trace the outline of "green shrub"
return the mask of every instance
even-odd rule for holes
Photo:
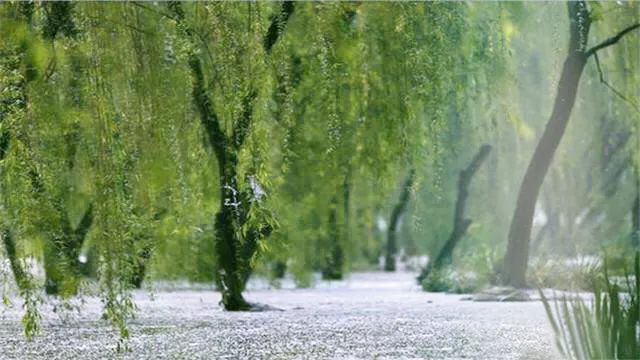
[[[583,257],[572,259],[559,259],[555,260],[549,259],[536,259],[531,262],[527,275],[527,282],[532,286],[543,288],[549,288],[574,291],[580,290],[585,291],[593,291],[594,279],[598,277],[602,271],[602,267],[599,259],[591,257]]]
[[[450,271],[449,267],[444,269],[439,269],[431,271],[427,277],[422,281],[421,286],[424,291],[435,292],[445,292],[450,290],[453,286],[453,285],[449,276]]]
[[[474,272],[470,271],[456,271],[449,267],[432,271],[421,283],[423,291],[436,292],[467,293],[472,293],[486,285],[486,281],[483,281],[481,277]]]
[[[432,270],[426,278],[422,280],[420,284],[424,291],[438,292],[465,293],[472,293],[486,287],[490,284],[498,283],[497,275],[498,271],[497,261],[498,255],[495,250],[487,246],[480,245],[472,252],[456,254],[454,264],[438,269]]]

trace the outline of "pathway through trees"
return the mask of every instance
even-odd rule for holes
[[[414,284],[416,274],[404,272],[390,273],[356,273],[344,281],[318,283],[315,289],[289,289],[286,280],[281,290],[269,290],[260,281],[250,281],[247,300],[278,306],[286,311],[233,313],[222,311],[216,304],[220,299],[220,294],[212,291],[176,289],[172,291],[158,291],[151,300],[148,292],[136,291],[135,298],[140,310],[132,325],[131,351],[126,358],[271,358],[449,358],[453,357],[550,359],[556,358],[551,331],[541,302],[489,303],[462,301],[462,296],[421,292]],[[43,334],[28,344],[21,335],[20,305],[0,312],[0,353],[3,359],[39,359],[70,358],[96,359],[110,357],[115,340],[108,325],[97,320],[101,310],[99,298],[86,298],[87,303],[80,314],[66,312],[63,322],[58,314],[51,312],[51,305],[44,306]]]

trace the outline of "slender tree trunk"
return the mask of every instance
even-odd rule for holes
[[[26,289],[28,285],[28,278],[17,256],[15,243],[11,233],[9,230],[5,229],[0,235],[2,238],[13,275],[17,285],[20,290]]]
[[[328,227],[329,225],[329,243],[330,251],[326,259],[325,266],[322,272],[323,279],[332,280],[339,280],[343,278],[344,254],[340,236],[340,227],[338,221],[338,203],[337,196],[333,196],[329,210]]]
[[[148,261],[151,257],[152,253],[152,246],[149,244],[145,244],[141,250],[138,253],[133,261],[134,262],[133,267],[131,279],[131,284],[134,288],[139,289],[142,287],[142,283],[146,275],[147,265]],[[147,239],[141,239],[139,240],[147,242]]]
[[[285,277],[287,269],[287,264],[286,262],[282,260],[278,260],[278,261],[273,262],[271,271],[273,278],[278,279],[282,279]]]
[[[351,227],[350,204],[351,196],[350,171],[348,171],[344,179],[343,186],[343,215],[344,219],[343,226],[343,240],[342,242],[343,252],[347,252],[348,254],[352,252],[351,243]]]
[[[132,269],[132,274],[130,282],[132,286],[138,289],[142,288],[142,283],[146,275],[147,265],[153,254],[154,244],[151,231],[153,226],[163,217],[167,210],[165,209],[161,209],[155,212],[151,220],[154,224],[149,227],[145,227],[139,234],[135,235],[135,242],[138,243],[136,256],[132,259],[133,265]]]
[[[491,145],[485,144],[480,149],[467,168],[463,170],[459,173],[457,195],[453,221],[453,229],[449,237],[440,251],[429,263],[421,273],[417,280],[420,282],[428,276],[431,271],[439,269],[451,263],[452,255],[455,248],[473,221],[465,216],[466,202],[469,194],[468,187],[474,175],[487,157],[491,150]]]
[[[638,172],[637,167],[634,167],[634,173],[636,180],[636,191],[631,213],[632,219],[632,227],[631,242],[632,246],[636,247],[640,246],[640,178]]]
[[[552,113],[528,166],[521,185],[509,232],[507,252],[505,256],[502,277],[504,284],[516,287],[526,287],[525,275],[528,263],[529,247],[535,206],[540,189],[551,162],[566,129],[575,101],[580,78],[587,60],[586,49],[586,44],[590,23],[588,11],[584,2],[568,2],[569,11],[570,31],[569,52],[565,60],[557,89],[557,93]]]
[[[411,169],[401,188],[401,193],[398,202],[392,211],[389,226],[387,230],[387,241],[385,257],[384,270],[390,272],[392,272],[396,270],[397,239],[398,225],[409,201],[411,188],[413,185],[415,174],[415,170]]]
[[[72,296],[77,294],[80,279],[82,272],[83,265],[79,260],[80,251],[93,222],[93,213],[92,206],[89,206],[79,224],[74,230],[72,227],[70,221],[66,214],[62,216],[63,227],[52,239],[48,239],[45,245],[44,262],[45,260],[45,292],[50,295]],[[66,211],[66,209],[60,209],[60,211]]]

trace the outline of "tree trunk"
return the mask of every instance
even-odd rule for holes
[[[392,210],[389,226],[387,230],[387,240],[385,257],[384,270],[388,272],[392,272],[396,270],[396,261],[395,257],[397,252],[397,228],[401,217],[404,212],[409,201],[411,187],[412,187],[415,175],[415,170],[411,169],[403,184],[398,202]]]
[[[352,253],[351,240],[351,228],[350,205],[351,186],[350,183],[350,171],[347,171],[347,174],[344,179],[343,186],[343,219],[344,217],[343,226],[343,239],[342,243],[343,252]]]
[[[631,214],[632,218],[632,225],[631,242],[632,246],[636,247],[640,246],[640,180],[638,172],[637,167],[634,167],[635,171],[634,171],[636,179],[636,192],[635,197],[633,203]]]
[[[244,277],[240,273],[238,246],[242,243],[237,237],[238,232],[236,226],[239,216],[239,211],[240,202],[236,177],[236,166],[224,164],[219,157],[220,171],[220,187],[221,189],[220,208],[216,216],[215,226],[216,236],[216,248],[218,275],[222,288],[222,302],[226,310],[232,311],[249,310],[252,306],[243,298],[242,293],[245,284]]]
[[[4,230],[1,235],[5,248],[7,256],[9,260],[16,284],[20,290],[25,290],[28,286],[28,278],[18,258],[16,251],[15,243],[11,233],[9,230]]]
[[[142,287],[142,283],[146,275],[147,265],[148,261],[151,257],[152,253],[152,246],[146,243],[133,260],[133,268],[130,283],[134,288],[139,289]],[[142,241],[147,241],[146,239],[142,239]]]
[[[579,81],[588,57],[586,53],[586,44],[590,23],[588,11],[584,2],[568,2],[570,30],[569,52],[565,60],[557,89],[557,93],[552,113],[529,164],[520,187],[519,193],[509,232],[507,252],[505,256],[502,277],[503,284],[518,287],[526,287],[525,277],[528,263],[529,247],[534,211],[539,191],[552,160],[566,129],[576,97]]]
[[[282,260],[278,260],[278,261],[273,262],[271,271],[273,278],[278,279],[282,279],[285,277],[287,270],[287,264],[286,262]]]
[[[329,210],[329,217],[328,221],[329,231],[329,242],[330,252],[327,254],[325,266],[322,272],[323,279],[330,280],[339,280],[343,278],[343,271],[344,259],[343,246],[340,237],[340,229],[338,221],[338,203],[337,196],[333,196]]]
[[[71,228],[70,220],[66,214],[62,216],[63,225],[58,237],[54,235],[53,239],[48,239],[45,245],[44,262],[45,260],[45,292],[50,295],[72,296],[77,294],[80,279],[82,272],[83,265],[79,260],[80,251],[93,222],[93,213],[91,204],[86,211],[76,229]],[[66,209],[60,209],[60,211],[66,211]]]
[[[453,252],[459,241],[465,234],[472,222],[472,220],[465,217],[466,202],[468,197],[468,187],[473,177],[490,152],[492,147],[486,143],[480,149],[467,168],[463,170],[459,173],[456,205],[455,208],[453,222],[453,229],[449,237],[437,256],[435,256],[423,270],[418,278],[419,283],[425,279],[431,271],[439,269],[451,263],[452,256]]]

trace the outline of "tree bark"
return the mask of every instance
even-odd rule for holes
[[[431,271],[439,269],[451,263],[452,255],[455,248],[460,240],[465,234],[473,220],[465,217],[466,202],[469,194],[468,187],[473,177],[491,151],[491,145],[485,144],[480,149],[467,168],[463,170],[459,173],[456,205],[455,208],[453,222],[453,229],[449,237],[440,251],[429,263],[423,270],[418,278],[419,283],[426,278]]]
[[[396,270],[396,261],[395,257],[397,252],[397,228],[401,217],[404,212],[409,201],[411,186],[412,188],[415,175],[415,169],[411,169],[403,184],[398,202],[393,209],[391,216],[387,234],[387,240],[385,257],[384,270],[388,272],[392,272]]]

